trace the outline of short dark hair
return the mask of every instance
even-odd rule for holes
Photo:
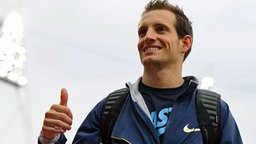
[[[193,39],[193,34],[192,23],[188,18],[183,11],[179,6],[170,4],[168,1],[169,0],[151,0],[146,6],[145,4],[145,8],[142,14],[142,16],[146,13],[150,11],[155,10],[164,9],[169,11],[173,13],[175,13],[174,14],[176,18],[175,28],[177,32],[178,36],[179,39],[183,38],[186,35],[190,35]],[[189,54],[191,50],[191,48],[185,53],[184,60],[185,60]]]

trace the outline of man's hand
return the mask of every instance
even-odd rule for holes
[[[66,89],[64,88],[61,89],[60,104],[55,104],[51,106],[50,110],[45,113],[45,116],[42,128],[42,136],[49,140],[50,140],[56,137],[59,134],[67,132],[65,131],[71,129],[72,121],[73,118],[72,113],[68,107],[67,106],[68,98],[68,94]]]

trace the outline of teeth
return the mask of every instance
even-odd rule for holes
[[[153,47],[149,47],[151,48],[146,48],[145,51],[152,51],[159,50],[159,48]]]

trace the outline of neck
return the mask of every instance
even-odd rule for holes
[[[160,88],[174,88],[178,87],[182,85],[184,81],[182,77],[181,71],[181,67],[180,69],[159,69],[155,70],[149,69],[151,70],[144,69],[144,72],[142,78],[142,82],[146,85],[151,86],[149,87]]]

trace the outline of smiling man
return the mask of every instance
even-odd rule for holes
[[[141,62],[144,68],[142,76],[134,83],[127,83],[126,85],[129,91],[122,106],[116,122],[111,132],[111,141],[108,143],[133,144],[203,144],[203,138],[199,123],[196,107],[196,103],[198,90],[197,86],[198,84],[196,78],[191,76],[182,77],[182,69],[183,63],[190,52],[193,40],[193,33],[191,23],[182,10],[177,6],[172,5],[165,0],[152,0],[146,6],[138,25],[138,49]],[[44,122],[38,143],[57,143],[59,144],[67,142],[63,132],[71,129],[72,121],[72,114],[67,105],[68,95],[66,90],[62,88],[61,95],[61,102],[52,106],[48,112],[46,112]],[[108,99],[104,97],[91,111],[82,123],[75,136],[73,143],[86,144],[97,144],[102,143],[102,117],[103,109]],[[220,133],[216,142],[212,143],[233,144],[242,144],[242,140],[238,128],[226,102],[220,99]]]

